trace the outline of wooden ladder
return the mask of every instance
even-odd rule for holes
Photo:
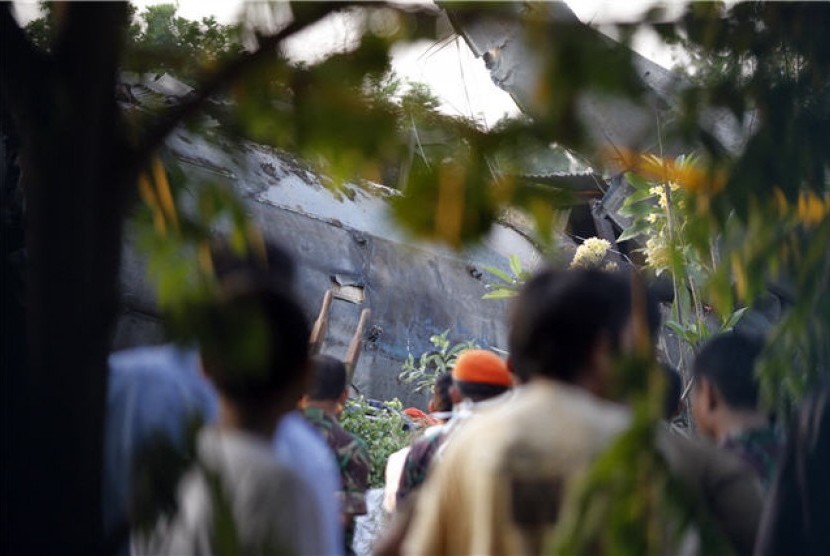
[[[312,329],[309,341],[309,349],[312,356],[320,353],[324,341],[328,330],[328,323],[332,302],[336,297],[330,288],[325,293],[320,311]],[[371,309],[365,308],[361,312],[355,331],[350,342],[343,362],[346,368],[347,376],[347,382],[351,383],[362,350],[363,340],[363,331],[371,314]]]

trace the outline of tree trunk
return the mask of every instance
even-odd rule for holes
[[[26,280],[26,321],[27,353],[25,368],[9,369],[16,389],[4,432],[8,468],[3,473],[9,495],[4,510],[9,554],[96,554],[102,552],[101,480],[103,427],[107,376],[106,358],[118,303],[117,279],[126,196],[131,182],[124,132],[114,94],[121,39],[127,12],[125,3],[66,3],[51,57],[35,52],[11,19],[7,5],[2,7],[2,101],[14,118],[21,141],[21,167],[26,206],[25,224],[28,265]]]

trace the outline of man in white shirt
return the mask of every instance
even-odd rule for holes
[[[177,493],[177,512],[171,517],[162,519],[148,538],[136,537],[135,553],[158,554],[212,554],[218,552],[246,554],[323,554],[324,550],[321,516],[308,486],[300,477],[272,454],[272,440],[279,419],[294,408],[303,392],[308,376],[308,358],[306,345],[309,329],[301,310],[287,295],[264,289],[232,291],[205,313],[200,338],[200,349],[205,372],[219,393],[219,416],[215,425],[203,429],[198,433],[195,463],[180,482]],[[251,337],[260,338],[260,342],[250,342]]]

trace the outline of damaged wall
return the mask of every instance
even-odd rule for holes
[[[486,346],[506,349],[505,301],[481,300],[489,275],[481,269],[484,264],[508,270],[507,256],[517,254],[526,269],[539,265],[539,253],[521,233],[504,224],[496,224],[481,245],[461,253],[411,239],[393,222],[386,199],[397,192],[376,184],[346,185],[345,194],[337,194],[324,186],[321,178],[292,156],[261,145],[224,141],[179,129],[167,142],[169,153],[179,162],[189,181],[218,180],[232,185],[241,197],[251,217],[269,240],[279,243],[293,254],[298,264],[296,291],[309,319],[314,320],[326,289],[345,286],[356,303],[337,299],[332,306],[329,331],[322,352],[343,357],[363,307],[373,311],[364,333],[364,349],[353,379],[356,389],[370,397],[384,400],[398,396],[406,403],[425,404],[426,395],[412,395],[410,387],[397,383],[399,368],[410,352],[416,355],[431,348],[429,337],[449,328],[452,340],[473,339]],[[125,310],[119,321],[114,348],[163,342],[165,335],[155,312],[154,292],[146,274],[145,261],[129,240],[124,252],[122,279]]]

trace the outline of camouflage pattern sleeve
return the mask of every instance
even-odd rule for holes
[[[337,457],[341,465],[343,484],[343,490],[341,494],[342,513],[360,515],[367,513],[365,494],[369,487],[370,462],[367,448],[359,438],[353,437],[351,441],[338,449]]]
[[[428,438],[421,438],[415,442],[406,458],[401,476],[397,493],[397,502],[400,504],[406,499],[411,492],[421,486],[425,481],[432,461],[441,443],[442,439],[441,434]]]

